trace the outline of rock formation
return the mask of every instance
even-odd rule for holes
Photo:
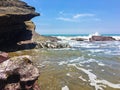
[[[39,14],[35,12],[35,8],[27,5],[26,3],[18,0],[0,0],[0,50],[11,50],[9,51],[17,49],[31,48],[34,47],[34,46],[31,40],[32,40],[32,39],[34,35],[32,34],[35,34],[35,26],[33,22],[31,21],[30,21],[33,17],[38,16],[39,16]],[[20,41],[24,41],[22,42],[28,41],[24,44],[18,45],[16,44],[20,42]]]
[[[116,40],[112,37],[106,36],[93,36],[88,40],[93,41],[114,41]]]
[[[83,38],[72,38],[71,40],[80,41],[84,41],[88,39]]]
[[[14,51],[23,49],[27,49],[34,48],[35,46],[35,45],[32,41],[35,35],[39,35],[35,33],[35,26],[33,22],[31,21],[30,21],[33,17],[38,16],[39,16],[39,14],[35,12],[35,8],[27,5],[26,3],[19,0],[0,0],[0,51]],[[32,63],[29,57],[30,56],[24,56],[14,57],[9,59],[8,54],[4,52],[0,52],[0,90],[40,90],[36,84],[36,81],[39,76],[39,71]]]
[[[39,70],[34,66],[30,60],[30,56],[26,55],[24,56],[14,57],[7,60],[1,63],[0,64],[0,90],[40,90],[38,86],[36,84],[36,80],[38,79],[39,75]]]
[[[36,48],[55,48],[53,49],[58,48],[71,48],[71,46],[69,44],[65,43],[55,42],[47,41],[45,42],[36,42]]]

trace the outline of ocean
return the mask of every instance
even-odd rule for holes
[[[39,69],[40,69],[41,74],[39,80],[38,80],[40,84],[41,88],[41,90],[120,90],[120,41],[102,41],[90,42],[87,40],[83,41],[79,41],[71,40],[71,38],[76,38],[80,37],[88,39],[91,35],[83,34],[81,35],[46,35],[49,36],[53,36],[61,39],[63,40],[58,42],[63,43],[68,43],[71,47],[72,48],[52,49],[36,49],[32,51],[31,51],[30,55],[34,57],[34,61]],[[111,36],[117,39],[120,39],[120,34],[103,34],[106,36]],[[26,49],[25,53],[28,52]]]

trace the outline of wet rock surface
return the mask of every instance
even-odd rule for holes
[[[40,74],[38,69],[33,65],[30,59],[30,56],[26,55],[24,56],[14,57],[7,60],[1,63],[0,64],[0,90],[40,90],[39,86],[37,84],[37,82],[36,82]]]
[[[93,36],[88,40],[93,41],[115,41],[115,38],[107,36]]]
[[[87,40],[88,39],[82,38],[73,38],[70,40],[81,41]]]

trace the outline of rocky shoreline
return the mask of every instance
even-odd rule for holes
[[[29,55],[25,56],[23,55],[19,55],[15,57],[9,57],[9,53],[28,49],[28,50],[36,48],[66,48],[71,47],[67,44],[58,43],[58,39],[59,41],[60,39],[53,37],[48,37],[42,36],[35,32],[35,26],[33,22],[31,20],[32,18],[40,15],[39,13],[35,12],[35,8],[28,5],[24,2],[19,0],[1,0],[0,3],[0,90],[40,90],[40,88],[37,82],[37,80],[39,77],[40,76],[39,69],[33,64],[31,59]]]
[[[33,40],[34,37],[38,37],[39,36],[35,31],[35,26],[31,19],[36,16],[39,16],[40,14],[35,12],[35,8],[28,5],[26,3],[19,0],[1,0],[0,3],[0,51],[3,51],[1,52],[0,53],[0,90],[40,90],[40,88],[37,82],[38,77],[39,79],[40,74],[39,69],[33,64],[31,59],[29,55],[13,57],[9,57],[8,51],[9,52],[14,52],[19,50],[30,49],[34,48],[35,46],[35,45],[32,40]]]
[[[71,48],[71,46],[67,43],[62,43],[58,41],[62,40],[55,37],[50,37],[39,35],[35,30],[35,26],[33,22],[30,20],[33,18],[40,15],[39,13],[35,12],[35,8],[28,5],[24,2],[19,0],[1,0],[0,3],[0,52],[0,90],[40,90],[37,80],[39,78],[40,74],[39,69],[33,64],[31,59],[29,55],[21,56],[11,57],[10,58],[8,53],[13,52],[20,51],[28,49],[28,50],[32,49],[49,48]],[[90,42],[95,41],[115,41],[117,40],[111,37],[99,36],[92,36],[89,40]],[[70,40],[83,41],[87,40],[84,38],[74,38]]]

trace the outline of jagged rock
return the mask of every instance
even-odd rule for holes
[[[33,36],[34,33],[35,35],[35,26],[33,22],[31,21],[30,21],[33,17],[38,16],[39,16],[39,14],[35,12],[35,8],[27,5],[25,2],[18,0],[0,0],[0,50],[1,50],[5,51],[10,49],[13,50],[22,49],[26,48],[26,43],[25,45],[21,44],[22,45],[17,45],[17,43],[21,41],[32,40]],[[31,43],[29,44],[28,42],[30,48],[31,44]],[[27,47],[28,49],[28,44]]]
[[[38,69],[33,65],[30,59],[30,56],[26,55],[24,56],[14,57],[7,60],[1,63],[0,64],[0,90],[40,90],[35,84],[36,81],[40,74]],[[37,89],[33,89],[35,88],[37,87]]]
[[[36,48],[70,48],[70,45],[66,43],[53,42],[49,41],[50,42],[36,42]]]
[[[115,41],[116,39],[112,37],[106,36],[93,36],[88,40],[93,41]]]

